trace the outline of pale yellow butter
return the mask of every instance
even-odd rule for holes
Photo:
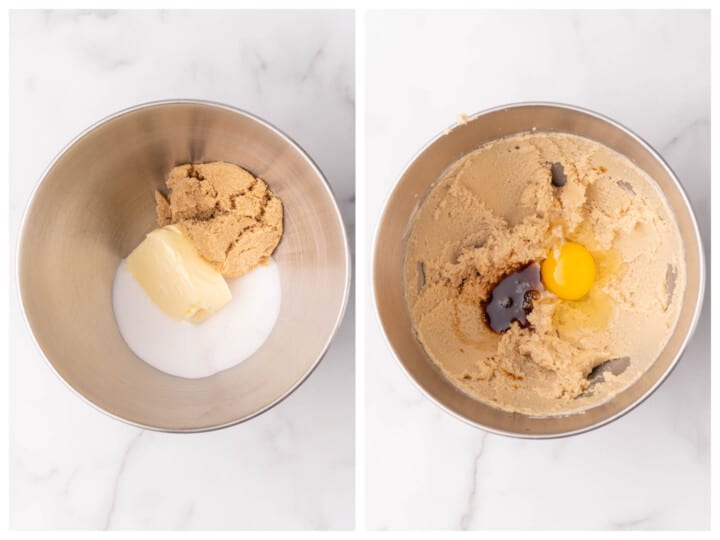
[[[192,242],[174,224],[151,231],[146,237],[132,252],[126,259],[127,268],[157,306],[169,316],[177,320],[185,319],[196,323],[201,322],[225,305],[231,298],[231,292],[223,276],[201,257]]]

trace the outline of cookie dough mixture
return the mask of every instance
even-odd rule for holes
[[[167,181],[168,196],[157,190],[155,197],[159,227],[174,224],[178,225],[194,244],[201,256],[227,278],[240,277],[260,264],[267,264],[283,233],[283,210],[281,201],[268,188],[265,182],[236,165],[223,162],[215,162],[203,164],[188,164],[177,166],[170,171]]]
[[[674,218],[657,185],[627,158],[598,143],[569,134],[538,132],[513,136],[485,145],[455,162],[435,184],[414,216],[408,235],[404,265],[405,293],[416,336],[433,362],[455,385],[475,398],[508,411],[540,416],[577,412],[602,403],[632,383],[658,356],[675,326],[685,287],[684,249]],[[596,263],[596,275],[590,291],[579,300],[563,300],[540,285],[523,329],[515,320],[505,332],[497,333],[489,327],[484,309],[495,286],[507,275],[532,263],[540,263],[562,242],[575,242],[587,248]]]

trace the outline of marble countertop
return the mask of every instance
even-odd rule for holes
[[[457,115],[517,101],[559,101],[589,108],[614,118],[645,138],[665,157],[683,182],[696,212],[708,255],[710,243],[710,20],[708,12],[546,12],[456,12],[434,13],[371,12],[367,15],[366,188],[366,252],[371,253],[371,242],[383,204],[401,170],[418,149],[455,120]],[[641,406],[614,423],[581,436],[549,441],[517,440],[483,433],[454,419],[421,395],[393,358],[379,328],[371,302],[366,308],[366,522],[369,529],[704,529],[710,525],[710,334],[708,289],[702,319],[684,357],[667,381]],[[358,272],[370,273],[370,260],[365,260]]]
[[[207,434],[175,435],[135,429],[101,414],[79,399],[46,367],[21,316],[17,292],[10,292],[10,527],[19,529],[346,529],[354,526],[354,306],[351,301],[343,325],[324,360],[306,383],[278,406],[245,424]],[[347,12],[102,12],[12,12],[10,18],[11,123],[10,206],[10,245],[14,249],[21,216],[36,181],[55,154],[77,133],[108,114],[145,101],[173,98],[200,98],[232,104],[266,118],[300,143],[325,172],[337,196],[351,240],[354,235],[354,16]],[[16,265],[12,249],[11,269]]]

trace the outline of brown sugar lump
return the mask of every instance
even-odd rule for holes
[[[179,226],[192,242],[202,257],[227,278],[240,277],[259,265],[266,264],[279,243],[283,233],[283,208],[281,200],[273,194],[265,182],[237,165],[224,162],[211,163],[179,165],[171,170],[166,181],[167,196],[159,191],[155,194],[157,218],[160,227],[172,224]]]

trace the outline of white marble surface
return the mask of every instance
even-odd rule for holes
[[[368,529],[472,529],[700,529],[710,527],[710,399],[709,294],[702,320],[681,363],[662,387],[635,411],[606,427],[578,437],[551,441],[523,441],[486,434],[450,417],[423,396],[402,372],[381,335],[371,302],[366,305],[366,401],[366,509]],[[618,120],[646,138],[669,161],[690,194],[709,253],[710,237],[710,172],[709,15],[705,13],[492,12],[424,14],[372,12],[367,16],[366,188],[368,253],[383,201],[404,165],[425,142],[454,121],[458,113],[471,113],[505,103],[529,100],[561,101],[591,108]],[[369,276],[369,261],[363,261],[359,271]]]
[[[10,526],[15,529],[259,529],[352,528],[354,523],[354,312],[353,303],[329,353],[309,380],[279,406],[245,424],[208,434],[176,435],[137,430],[97,412],[71,393],[43,362],[22,319],[15,287],[10,285]],[[185,97],[215,100],[248,109],[275,124],[299,142],[324,170],[337,195],[351,239],[354,235],[354,21],[352,12],[210,12],[193,14],[173,12],[72,13],[14,12],[10,18],[11,113],[10,220],[11,268],[15,262],[14,247],[21,214],[35,182],[56,152],[81,130],[109,113],[148,100]]]

